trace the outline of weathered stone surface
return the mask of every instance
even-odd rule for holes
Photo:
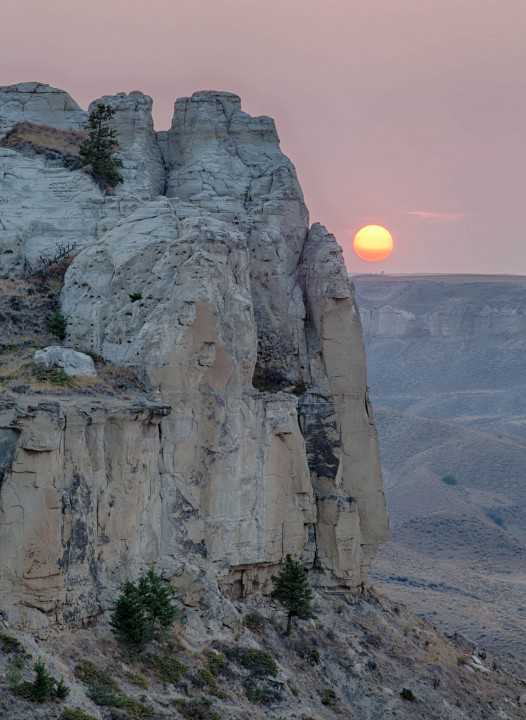
[[[308,308],[307,343],[311,365],[312,386],[306,393],[302,407],[308,453],[318,491],[321,528],[333,538],[324,545],[328,554],[325,561],[337,576],[356,577],[356,561],[362,564],[362,581],[366,578],[368,564],[377,546],[387,538],[388,528],[380,465],[377,434],[372,409],[367,395],[366,364],[360,318],[354,301],[354,291],[344,264],[341,248],[323,226],[315,224],[311,229],[303,251],[301,273]],[[320,456],[331,460],[320,465]]]
[[[88,116],[71,97],[67,92],[42,83],[34,82],[26,82],[7,86],[0,86],[0,136],[2,136],[18,122],[32,122],[69,130],[77,130],[83,127]]]
[[[71,144],[53,134],[53,128],[71,132],[84,128],[88,117],[65,92],[37,83],[23,83],[18,85],[0,88],[0,137],[22,122],[51,127],[47,133],[42,129],[29,133],[31,142],[9,143],[9,135],[4,142],[8,147],[0,147],[0,277],[18,276],[36,264],[40,256],[51,257],[64,245],[78,249],[94,243],[102,234],[135,209],[146,199],[157,195],[164,189],[164,169],[153,126],[151,114],[151,99],[139,93],[122,94],[99,99],[116,108],[115,125],[119,133],[124,182],[114,193],[104,194],[89,174],[81,170],[68,167],[63,156],[71,152]],[[30,143],[35,144],[36,154],[28,152]]]
[[[257,377],[261,386],[279,384],[284,387],[304,381],[306,363],[303,330],[304,309],[302,295],[297,283],[296,270],[308,228],[308,213],[294,167],[290,161],[281,151],[274,121],[267,117],[252,117],[241,111],[240,98],[235,94],[204,91],[176,101],[172,126],[163,142],[167,171],[167,196],[178,199],[178,213],[183,217],[209,213],[233,225],[245,234],[251,258],[250,269],[254,310],[258,331]]]
[[[19,436],[16,452],[1,487],[0,536],[0,605],[12,621],[21,625],[41,626],[71,621],[98,614],[101,603],[108,602],[121,579],[145,562],[158,560],[160,546],[161,494],[158,422],[167,409],[155,405],[135,407],[130,403],[77,401],[43,402],[33,405],[26,400],[0,408],[0,424]]]
[[[235,597],[264,588],[287,552],[302,558],[319,584],[353,589],[365,581],[369,558],[386,534],[387,524],[373,419],[366,394],[365,361],[359,319],[337,242],[320,226],[308,227],[308,216],[293,165],[282,153],[272,119],[251,117],[241,111],[239,98],[229,93],[202,92],[177,101],[172,128],[155,139],[151,125],[151,100],[138,93],[101,99],[118,110],[115,117],[125,169],[125,184],[112,198],[101,197],[99,217],[66,274],[61,304],[68,321],[68,346],[100,355],[109,363],[135,369],[151,394],[169,408],[151,433],[147,420],[103,402],[95,414],[74,399],[61,406],[65,430],[53,430],[52,466],[38,465],[42,484],[65,488],[79,518],[90,513],[89,504],[99,507],[95,529],[77,532],[84,542],[82,573],[74,563],[60,565],[55,580],[61,588],[56,612],[83,615],[85,607],[104,606],[112,582],[153,559],[173,577],[186,565],[193,567],[191,575]],[[32,460],[22,442],[25,430],[20,437],[12,473],[6,472],[5,489],[13,488],[15,472],[32,474]],[[11,598],[24,576],[24,550],[12,562]],[[27,423],[35,426],[33,447],[46,448],[41,416],[28,414]],[[57,513],[50,543],[70,532]],[[114,503],[101,477],[118,477],[115,493],[123,500]],[[57,591],[51,580],[43,582],[47,598]],[[20,421],[11,420],[0,425],[18,431]],[[74,592],[78,571],[83,595]],[[24,158],[35,169],[38,157]],[[55,561],[43,559],[47,572]],[[128,499],[123,488],[135,488]]]
[[[67,376],[74,377],[92,377],[96,376],[96,371],[93,359],[87,354],[75,351],[70,348],[58,346],[50,346],[40,350],[36,351],[33,356],[34,363],[47,369],[56,368],[62,368]]]
[[[111,124],[118,133],[119,149],[117,153],[123,163],[121,171],[124,182],[116,188],[116,194],[121,195],[129,193],[146,200],[164,193],[165,181],[165,171],[161,152],[153,126],[152,111],[152,98],[136,91],[128,94],[122,93],[111,96],[104,96],[92,102],[89,107],[90,112],[100,103],[111,106],[116,112]]]

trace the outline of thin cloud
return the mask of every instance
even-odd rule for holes
[[[425,221],[438,222],[457,222],[461,220],[465,217],[465,214],[460,212],[442,212],[418,210],[408,211],[406,214]]]

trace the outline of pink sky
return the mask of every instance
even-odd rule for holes
[[[526,187],[526,0],[221,0],[0,0],[0,85],[36,79],[68,90],[82,106],[101,94],[139,89],[154,97],[156,125],[160,129],[169,125],[174,98],[201,89],[225,89],[240,93],[246,111],[275,117],[284,150],[296,165],[313,219],[325,223],[346,249],[351,271],[526,273],[525,191]],[[396,248],[390,260],[372,265],[353,257],[350,247],[353,232],[365,223],[384,224],[394,233]]]

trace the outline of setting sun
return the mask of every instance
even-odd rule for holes
[[[367,225],[359,230],[354,237],[353,246],[355,253],[362,259],[369,262],[377,262],[385,259],[389,257],[393,250],[393,239],[391,233],[384,227],[377,225]]]

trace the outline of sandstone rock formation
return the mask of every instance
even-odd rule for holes
[[[58,223],[62,237],[80,250],[66,274],[61,307],[68,320],[68,345],[137,372],[148,390],[148,398],[56,398],[53,403],[6,399],[1,420],[4,476],[0,491],[0,576],[4,607],[21,622],[41,623],[91,615],[106,605],[116,584],[154,560],[171,576],[188,572],[236,597],[263,588],[286,552],[301,556],[319,585],[344,590],[365,583],[369,561],[388,530],[374,421],[366,392],[365,362],[360,322],[339,246],[321,225],[308,226],[308,215],[293,165],[281,152],[273,120],[242,113],[239,98],[231,93],[201,92],[177,101],[171,130],[155,135],[151,118],[151,100],[139,92],[100,99],[115,108],[125,183],[112,195],[104,195],[89,176],[40,155],[29,156],[16,148],[0,150],[10,169],[0,177],[8,197],[0,211],[1,272],[15,275],[37,253],[52,254]],[[65,111],[43,120],[58,127],[78,127]],[[56,194],[50,175],[60,176],[61,194]],[[20,176],[32,177],[32,196]],[[3,93],[10,98],[14,89],[0,90],[0,117]],[[8,122],[17,124],[16,112],[9,110]],[[28,205],[21,214],[17,197]]]

